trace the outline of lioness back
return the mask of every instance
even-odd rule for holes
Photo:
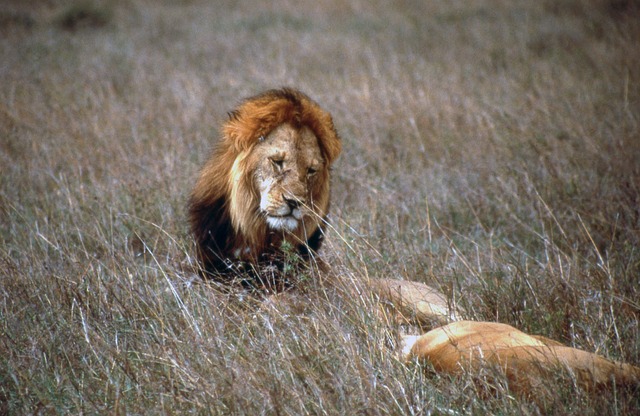
[[[189,213],[191,229],[197,245],[197,255],[206,274],[219,275],[233,273],[248,266],[255,270],[260,264],[277,265],[283,249],[292,250],[306,258],[321,247],[330,201],[330,167],[341,151],[341,141],[334,127],[331,116],[307,96],[296,90],[284,88],[277,90],[271,90],[247,99],[229,113],[229,117],[222,127],[222,136],[202,170],[190,198]]]

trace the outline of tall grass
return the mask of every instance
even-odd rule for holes
[[[634,414],[640,409],[639,391],[617,391],[594,395],[575,388],[568,379],[550,383],[557,393],[543,411],[525,399],[512,397],[499,379],[486,389],[479,374],[453,379],[398,361],[393,350],[397,331],[375,314],[375,304],[369,295],[353,296],[353,288],[313,285],[296,300],[263,307],[257,299],[192,280],[193,250],[184,213],[188,192],[217,135],[218,125],[239,99],[267,88],[288,85],[302,89],[332,112],[346,148],[334,171],[332,229],[322,254],[353,287],[368,278],[395,277],[427,282],[466,308],[470,319],[501,321],[618,360],[640,365],[640,48],[639,2],[610,0],[429,2],[336,1],[320,2],[115,1],[104,3],[54,1],[44,3],[4,2],[0,13],[0,414],[60,413],[363,414],[537,414]]]

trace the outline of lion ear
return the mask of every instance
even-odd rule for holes
[[[341,152],[342,148],[341,140],[335,129],[330,115],[326,114],[326,119],[321,122],[320,144],[325,154],[328,164],[332,164],[337,158]]]
[[[320,146],[328,164],[332,164],[339,155],[342,149],[341,140],[334,126],[332,118],[330,114],[322,109],[314,103],[306,107],[302,118],[304,123],[309,125],[318,138]]]

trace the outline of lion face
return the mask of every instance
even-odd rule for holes
[[[282,124],[257,143],[253,151],[257,164],[253,177],[255,187],[258,191],[259,201],[259,211],[264,217],[269,228],[275,230],[282,230],[293,232],[301,228],[303,223],[317,223],[314,192],[325,168],[325,162],[316,137],[308,127],[304,127],[297,129],[288,124]]]

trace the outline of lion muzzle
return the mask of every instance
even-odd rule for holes
[[[303,210],[305,205],[303,200],[282,195],[282,202],[275,207],[271,206],[265,206],[263,211],[265,212],[267,224],[271,229],[293,231],[299,227],[304,215]]]

